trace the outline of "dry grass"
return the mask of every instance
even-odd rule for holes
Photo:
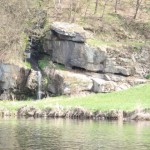
[[[0,14],[1,18],[0,25],[0,40],[1,38],[0,47],[0,62],[4,61],[10,63],[20,64],[22,60],[23,52],[26,46],[26,40],[23,35],[26,29],[31,29],[32,25],[41,20],[38,17],[41,15],[35,15],[37,10],[43,11],[44,10],[47,14],[47,21],[46,28],[54,21],[59,21],[74,22],[80,24],[90,30],[96,36],[97,36],[99,41],[101,41],[100,44],[105,42],[106,44],[112,41],[115,43],[117,42],[124,43],[124,41],[132,39],[138,41],[138,40],[145,41],[150,39],[149,34],[150,36],[150,2],[145,0],[141,6],[136,20],[133,20],[135,9],[136,0],[132,1],[128,0],[121,0],[119,4],[118,3],[117,13],[114,12],[114,1],[108,1],[104,13],[103,18],[101,18],[103,13],[104,5],[104,0],[100,1],[97,12],[98,13],[94,14],[95,6],[95,0],[89,0],[73,1],[73,4],[71,6],[70,0],[63,0],[62,5],[55,1],[56,3],[52,0],[35,0],[31,1],[17,0],[11,0],[3,1],[5,0],[0,0]]]

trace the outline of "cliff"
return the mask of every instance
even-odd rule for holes
[[[116,91],[123,90],[136,85],[145,83],[149,81],[146,77],[148,77],[150,70],[149,71],[150,61],[150,46],[143,46],[138,50],[136,51],[129,47],[115,47],[104,45],[106,46],[94,46],[88,43],[88,39],[93,38],[93,35],[87,31],[82,27],[76,24],[72,24],[63,22],[52,22],[50,29],[45,32],[44,36],[40,39],[40,43],[35,43],[33,35],[30,38],[30,47],[27,52],[30,53],[31,57],[26,58],[26,61],[31,64],[31,68],[21,68],[17,66],[13,65],[4,64],[0,63],[0,72],[1,70],[0,79],[0,99],[25,99],[29,97],[36,98],[36,95],[40,94],[43,97],[51,96],[55,95],[73,95],[86,93],[106,93]],[[41,72],[42,78],[39,79],[39,72]],[[41,49],[38,49],[39,44],[40,44]]]

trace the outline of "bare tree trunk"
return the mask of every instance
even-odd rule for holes
[[[72,16],[72,12],[73,2],[74,1],[70,0],[70,11],[69,16],[69,20],[71,20]]]
[[[142,0],[137,0],[136,4],[136,8],[135,13],[133,19],[136,19],[140,6],[142,2]]]
[[[102,13],[101,18],[102,19],[103,19],[105,12],[106,7],[109,0],[105,0],[105,4],[104,4]]]
[[[71,21],[71,22],[75,22],[76,18],[76,15],[79,4],[79,1],[77,1],[79,0],[75,1],[75,5],[73,17]]]
[[[96,14],[98,9],[99,0],[96,0],[95,5],[95,9],[94,14]]]
[[[85,10],[84,19],[85,19],[88,11],[89,5],[90,7],[90,0],[87,0],[87,5]]]
[[[118,1],[119,0],[115,0],[115,13],[117,13]]]

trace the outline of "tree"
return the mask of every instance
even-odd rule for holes
[[[85,19],[90,5],[91,1],[92,0],[87,0],[86,3],[85,11],[84,18]]]
[[[37,13],[38,10],[39,12],[39,7],[36,5],[35,7],[35,2],[37,2],[37,0],[31,0],[33,1],[27,0],[16,0],[14,1],[10,0],[4,1],[6,0],[0,0],[0,14],[1,18],[0,25],[0,37],[1,41],[0,42],[0,62],[15,63],[22,63],[23,51],[25,49],[27,42],[27,35],[25,35],[25,30],[30,29],[32,29],[32,25],[39,21],[38,18],[41,14]]]
[[[115,0],[115,13],[117,13],[118,3],[121,1],[119,0]]]
[[[94,14],[96,14],[98,9],[99,0],[96,0],[95,5],[95,9]]]
[[[110,0],[103,0],[105,1],[103,7],[101,18],[102,19],[103,19],[105,12],[107,4],[109,1]]]
[[[142,0],[136,0],[136,6],[135,13],[133,19],[136,19],[140,6],[142,2]]]

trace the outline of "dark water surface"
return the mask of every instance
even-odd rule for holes
[[[0,119],[0,150],[135,150],[150,150],[150,122],[133,122],[129,123],[115,122],[107,122],[87,120],[83,121],[79,120],[74,120],[52,119]]]

